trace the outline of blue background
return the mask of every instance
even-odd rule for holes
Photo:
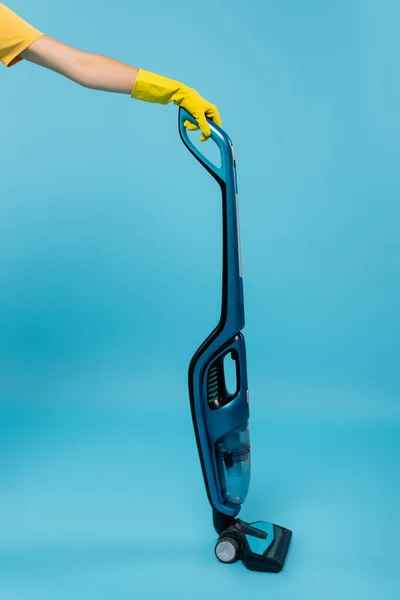
[[[277,576],[246,572],[241,564],[224,567],[213,558],[214,535],[197,456],[187,396],[187,368],[191,355],[217,322],[220,305],[220,192],[179,141],[176,109],[137,102],[128,97],[91,91],[27,62],[1,71],[0,214],[0,593],[2,600],[232,598],[316,599],[397,599],[400,585],[398,567],[400,422],[399,391],[400,146],[399,3],[394,0],[253,0],[85,1],[13,0],[10,6],[44,32],[79,49],[106,55],[184,81],[217,103],[237,153],[246,310],[253,466],[251,491],[242,513],[245,520],[269,519],[293,529],[294,537],[284,572]]]

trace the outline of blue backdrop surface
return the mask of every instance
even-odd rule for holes
[[[25,62],[1,72],[0,187],[0,591],[1,600],[175,599],[269,597],[279,600],[398,599],[400,411],[399,355],[400,351],[400,176],[400,82],[398,74],[400,5],[394,0],[274,0],[132,1],[74,0],[64,2],[9,0],[9,5],[44,32],[79,49],[109,56],[189,83],[218,105],[237,154],[246,313],[246,334],[251,402],[252,485],[242,516],[247,520],[269,519],[293,529],[294,535],[285,570],[280,575],[250,574],[239,563],[225,568],[213,558],[214,536],[195,446],[187,393],[187,367],[192,354],[216,323],[220,306],[221,220],[219,190],[183,146],[177,133],[177,108],[144,104],[122,96],[87,90],[55,74]]]

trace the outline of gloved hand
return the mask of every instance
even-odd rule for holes
[[[182,83],[153,73],[140,69],[131,93],[131,97],[144,101],[163,104],[173,101],[176,105],[181,106],[191,113],[198,123],[198,127],[187,120],[184,124],[189,130],[201,129],[202,133],[199,140],[204,141],[210,137],[211,133],[206,117],[215,122],[218,126],[222,127],[221,119],[217,107],[206,100],[194,89],[187,86]]]

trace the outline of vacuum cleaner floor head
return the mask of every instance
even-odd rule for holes
[[[215,554],[220,562],[228,564],[235,562],[240,559],[249,570],[276,573],[282,571],[292,534],[291,530],[268,522],[256,522],[248,524],[236,518],[230,527],[222,532],[215,547]]]

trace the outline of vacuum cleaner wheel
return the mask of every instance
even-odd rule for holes
[[[218,541],[215,547],[215,554],[219,561],[223,563],[230,564],[235,562],[239,559],[240,551],[239,546],[235,539],[228,537],[221,537]]]

